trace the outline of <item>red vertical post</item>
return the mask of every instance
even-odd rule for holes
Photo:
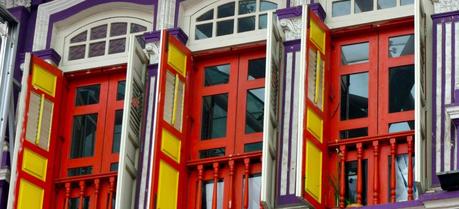
[[[65,194],[64,209],[68,209],[69,205],[70,191],[71,187],[71,183],[70,182],[66,182],[68,183],[65,183]]]
[[[203,169],[203,165],[199,165],[197,166],[198,174],[198,179],[196,201],[196,205],[195,209],[201,209],[202,202],[202,185]]]
[[[98,197],[100,186],[100,179],[98,178],[97,177],[94,181],[95,191],[94,190],[95,202],[95,207],[98,208],[99,208],[98,205]]]
[[[79,183],[80,188],[79,205],[79,209],[83,209],[84,205],[83,203],[84,197],[85,182],[82,179]]]
[[[379,204],[379,141],[373,141],[374,157],[373,166],[374,166],[373,185],[373,204]]]
[[[229,167],[229,181],[228,183],[229,187],[228,204],[228,209],[232,209],[232,205],[233,185],[234,165],[234,160],[230,159],[228,163]]]
[[[245,158],[244,161],[245,168],[244,173],[244,183],[245,181],[244,190],[244,209],[248,209],[249,195],[249,185],[248,187],[249,180],[248,182],[249,176],[249,168],[250,160],[249,158]]]
[[[396,160],[396,140],[395,138],[391,138],[390,140],[391,152],[391,162],[390,179],[391,179],[390,184],[390,197],[391,197],[390,201],[393,203],[397,202],[396,201],[396,178],[395,174]]]
[[[109,198],[108,205],[107,209],[112,209],[113,195],[114,187],[115,177],[110,177],[109,180],[109,196],[108,194]]]
[[[214,175],[213,193],[212,204],[212,209],[217,209],[217,200],[218,191],[217,193],[218,185],[218,177],[219,165],[216,161],[216,163],[213,163]]]
[[[408,200],[412,200],[414,199],[413,196],[413,157],[412,159],[413,153],[413,136],[409,136],[407,137],[408,149]]]
[[[341,208],[345,208],[345,163],[346,153],[346,149],[345,145],[341,145],[340,148],[340,178],[339,185],[340,183],[339,198],[339,207]]]
[[[362,172],[362,143],[357,143],[356,148],[357,146],[357,159],[358,163],[357,170],[357,204],[361,205],[362,203],[362,181],[363,177]]]

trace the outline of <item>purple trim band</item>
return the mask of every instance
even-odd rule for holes
[[[297,39],[299,40],[293,40],[284,42],[284,48],[286,53],[289,52],[296,52],[300,50],[301,46],[301,40]]]
[[[279,20],[284,19],[286,19],[294,17],[300,17],[302,14],[302,6],[295,6],[297,7],[292,7],[281,9],[276,10],[276,14],[277,14]]]
[[[447,17],[459,15],[459,9],[458,11],[454,11],[442,13],[435,14],[431,15],[431,18],[435,20],[436,19],[449,18]]]
[[[174,36],[185,45],[188,40],[188,36],[185,33],[181,28],[176,27],[176,28],[167,29],[169,33],[169,34]],[[148,32],[144,33],[144,35],[145,43],[149,43],[158,41],[160,40],[161,32],[162,31],[158,30],[156,31]]]
[[[186,34],[181,28],[178,27],[174,28],[168,29],[169,33],[170,34],[174,36],[180,41],[184,44],[186,44],[188,40],[188,36]]]
[[[150,43],[155,42],[160,40],[161,32],[162,31],[151,31],[153,32],[148,32],[144,33],[145,44],[146,43]]]
[[[54,49],[50,48],[51,49],[46,49],[38,51],[33,52],[32,54],[45,60],[50,60],[56,64],[57,65],[59,65],[60,60],[61,62],[61,57]]]
[[[323,21],[324,21],[326,17],[326,13],[321,4],[319,3],[313,3],[309,5],[309,7],[314,13],[318,15],[319,18]]]
[[[403,208],[419,206],[421,206],[424,204],[420,201],[418,200],[414,200],[412,201],[405,201],[401,202],[391,203],[377,205],[365,206],[359,208],[361,209],[386,209]]]

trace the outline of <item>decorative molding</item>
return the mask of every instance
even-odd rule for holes
[[[459,10],[459,1],[455,0],[439,0],[439,1],[434,3],[434,12],[437,13],[443,13],[448,12],[455,11]]]
[[[41,58],[42,59],[50,63],[50,64],[57,65],[55,66],[59,65],[60,61],[61,61],[61,57],[55,50],[51,48],[52,49],[47,49],[33,52],[33,56],[34,55]]]
[[[291,6],[295,6],[304,5],[311,3],[311,0],[291,0]]]
[[[9,9],[10,8],[21,6],[26,7],[30,7],[31,5],[31,0],[0,0],[0,4]]]
[[[301,39],[302,21],[301,15],[300,17],[296,17],[287,19],[280,19],[279,23],[283,30],[285,34],[285,41],[287,41]]]
[[[175,13],[176,1],[171,0],[163,1],[165,0],[162,0],[158,1],[158,10],[157,19],[156,30],[166,29],[168,28],[172,28],[174,27]]]
[[[160,40],[156,40],[158,41],[150,42],[146,43],[145,48],[145,52],[149,58],[150,61],[149,64],[157,64],[159,63],[160,47]]]

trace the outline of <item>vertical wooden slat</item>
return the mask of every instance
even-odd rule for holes
[[[390,192],[391,202],[394,203],[396,202],[396,179],[395,175],[396,159],[396,140],[395,138],[391,138],[390,140],[391,150],[391,162],[390,179],[391,179],[390,184]]]
[[[69,202],[70,194],[71,184],[72,183],[69,182],[65,183],[65,194],[64,209],[68,209],[69,207]]]
[[[234,160],[230,159],[228,163],[229,167],[229,180],[228,184],[229,186],[228,203],[228,209],[232,209],[232,205],[233,185],[234,165]]]
[[[345,163],[346,153],[346,149],[345,145],[341,145],[340,148],[340,179],[339,184],[340,182],[339,200],[339,206],[340,208],[344,208],[345,206]]]
[[[373,204],[379,204],[379,142],[377,141],[373,141],[374,157],[373,163],[374,168],[373,183]]]
[[[218,193],[217,191],[218,187],[217,186],[218,182],[218,178],[219,164],[217,163],[213,163],[214,175],[213,193],[212,204],[212,209],[217,209],[217,197]]]
[[[248,178],[249,180],[249,168],[250,160],[249,158],[245,158],[244,161],[244,167],[245,165],[244,174],[244,193],[243,191],[244,195],[244,209],[248,209],[249,189],[248,182],[249,184]]]
[[[203,165],[199,165],[197,166],[198,174],[198,179],[196,201],[196,205],[195,209],[201,209],[202,202],[202,187],[203,169]]]
[[[362,181],[363,177],[362,172],[362,143],[357,143],[356,148],[357,146],[357,159],[358,163],[357,168],[357,204],[361,205],[362,203]]]
[[[109,186],[108,205],[107,209],[112,209],[113,198],[113,194],[115,181],[115,177],[110,177],[109,180],[109,184],[110,182]]]
[[[80,199],[79,204],[79,209],[83,209],[83,203],[84,195],[85,183],[83,180],[79,182],[80,190],[79,201]]]
[[[98,198],[100,186],[100,180],[101,179],[98,178],[94,179],[94,185],[95,189],[94,194],[95,204],[96,208],[99,208],[98,205],[99,198]]]
[[[413,161],[412,154],[413,156],[413,138],[412,136],[408,136],[407,138],[408,148],[408,200],[413,200]]]

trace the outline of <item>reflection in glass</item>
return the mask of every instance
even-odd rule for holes
[[[109,43],[109,54],[111,54],[120,53],[125,51],[126,43],[126,38],[120,38],[122,39],[118,39],[110,40]]]
[[[220,84],[224,84],[228,83],[229,80],[230,66],[229,64],[225,64],[223,65],[207,67],[205,69],[205,81],[204,85],[207,86],[215,85]]]
[[[196,20],[198,21],[202,21],[209,20],[213,19],[214,11],[213,9],[212,9],[198,17]]]
[[[259,209],[260,207],[261,184],[261,174],[256,174],[254,175],[249,175],[248,182],[248,186],[249,190],[248,195],[248,209]],[[243,187],[241,188],[245,188],[245,178],[244,176],[242,183]],[[242,199],[244,196],[244,189],[242,192]]]
[[[121,134],[122,124],[123,114],[123,110],[116,110],[115,114],[115,118],[113,132],[113,138],[112,149],[112,153],[119,153],[120,145]]]
[[[406,55],[414,54],[414,35],[412,34],[410,35],[409,35],[394,37],[389,38],[389,56],[392,57],[398,57]]]
[[[111,26],[110,31],[110,35],[111,37],[116,36],[125,35],[127,32],[127,23],[125,22],[118,22],[116,23],[112,23]]]
[[[99,26],[92,28],[91,29],[90,36],[90,40],[100,39],[101,38],[105,38],[107,35],[107,24]]]
[[[87,31],[84,31],[80,33],[72,38],[71,37],[70,43],[75,43],[82,42],[87,40]]]
[[[80,198],[78,197],[74,198],[69,198],[69,207],[67,208],[72,209],[80,209],[79,202],[80,200]],[[84,196],[83,203],[83,208],[80,208],[83,209],[89,209],[89,202],[90,198],[86,196],[85,198]]]
[[[369,44],[370,43],[366,42],[365,43],[361,43],[349,45],[346,45],[341,47],[341,51],[342,57],[341,56],[342,64],[346,65],[362,63],[368,62],[369,56]]]
[[[356,128],[358,129],[354,129],[344,130],[340,131],[340,139],[348,139],[352,138],[368,136],[368,128]]]
[[[255,30],[255,16],[251,16],[249,17],[239,18],[238,21],[238,32],[243,32]]]
[[[98,84],[95,85],[79,87],[76,90],[75,105],[78,106],[86,105],[95,104],[99,103],[100,85]]]
[[[118,169],[119,163],[117,162],[115,163],[111,163],[110,166],[110,171],[118,171]]]
[[[414,4],[414,0],[401,0],[400,3],[401,6],[412,4]]]
[[[396,0],[377,0],[378,4],[378,9],[382,9],[391,8],[396,6]]]
[[[130,33],[136,33],[146,31],[147,29],[146,27],[135,23],[131,23],[130,29]]]
[[[259,25],[258,29],[263,29],[267,28],[267,15],[265,14],[261,14],[263,15],[259,15]]]
[[[230,3],[229,3],[222,5],[218,7],[218,18],[228,17],[230,16],[234,16],[235,12],[235,4],[236,3],[232,2]]]
[[[351,11],[351,1],[349,0],[343,0],[341,1],[337,1],[333,2],[332,7],[332,16],[335,17],[347,15],[349,15]]]
[[[389,111],[390,113],[406,111],[413,110],[414,108],[414,91],[415,93],[414,84],[414,65],[404,66],[392,68],[389,71]]]
[[[260,6],[259,11],[262,12],[264,11],[277,9],[277,4],[269,1],[261,0],[260,2]]]
[[[203,96],[202,111],[201,138],[203,140],[222,137],[226,136],[227,119],[228,105],[228,94],[222,94],[207,96]]]
[[[71,46],[69,49],[68,60],[74,60],[81,59],[85,57],[86,49],[86,45],[78,45],[76,46]]]
[[[74,116],[73,122],[71,150],[70,158],[72,159],[76,158],[87,157],[93,156],[94,152],[94,145],[96,135],[97,119],[97,114],[90,114],[86,115]]]
[[[202,187],[202,192],[201,196],[202,198],[201,205],[202,203],[201,209],[212,209],[213,192],[214,184],[213,180],[209,181],[203,182]],[[224,184],[223,180],[219,180],[217,183],[217,209],[223,209],[223,200]]]
[[[366,117],[368,116],[368,73],[360,73],[356,74],[346,75],[341,76],[341,120],[345,120]]]
[[[358,161],[349,161],[345,163],[346,186],[346,193],[345,195],[347,204],[357,203],[357,175]],[[363,175],[362,183],[362,187],[361,200],[363,205],[366,205],[367,201],[367,166],[367,160],[365,159],[366,160],[362,160],[362,177]]]
[[[117,100],[124,100],[125,94],[125,86],[126,82],[124,79],[123,81],[119,81],[117,87]]]
[[[68,169],[67,174],[67,176],[74,176],[85,175],[92,174],[92,171],[93,167],[91,166],[88,166],[84,167],[72,168]]]
[[[414,121],[404,121],[406,122],[391,123],[389,126],[389,133],[392,133],[405,131],[414,130],[414,125],[415,125]]]
[[[354,13],[358,13],[365,12],[373,10],[373,0],[355,0],[354,9]]]
[[[228,35],[228,34],[232,34],[234,29],[234,20],[224,20],[226,21],[221,21],[217,23],[217,36]]]
[[[264,88],[260,88],[258,89],[252,89],[247,91],[246,112],[246,122],[245,133],[249,133],[262,132],[263,130],[264,108]]]
[[[212,37],[212,27],[213,29],[212,23],[207,23],[209,24],[196,25],[195,35],[195,39],[198,40]]]
[[[244,145],[244,152],[262,151],[262,147],[263,143],[261,142],[258,142],[254,143],[249,143]]]
[[[101,56],[105,54],[105,45],[106,47],[105,41],[100,42],[92,43],[91,43],[89,47],[89,57],[92,57]]]
[[[198,153],[200,153],[200,159],[208,158],[213,157],[217,157],[226,155],[225,154],[225,148],[213,148],[215,149],[202,150]]]
[[[256,11],[256,0],[240,0],[239,3],[239,14],[245,14],[252,13]]]
[[[256,79],[263,78],[265,77],[266,65],[266,59],[264,58],[260,58],[262,59],[249,60],[248,73],[248,80],[252,80]]]
[[[395,173],[396,179],[395,178],[396,186],[396,202],[407,201],[408,199],[408,154],[401,154],[396,156],[395,165],[396,165],[395,169]],[[391,180],[391,176],[390,173],[392,165],[391,160],[391,156],[388,156],[388,182],[392,181]],[[413,195],[417,200],[417,190],[415,185],[413,185]],[[390,190],[388,193],[390,199]],[[413,170],[415,166],[413,162]],[[413,161],[414,163],[414,158]]]

